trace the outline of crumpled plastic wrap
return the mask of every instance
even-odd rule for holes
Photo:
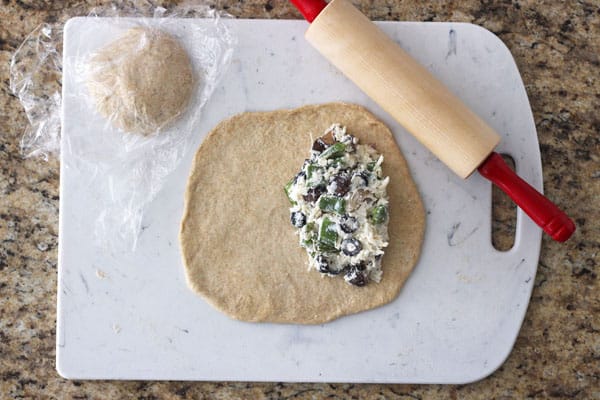
[[[62,55],[60,47],[62,43],[62,26],[47,24],[41,24],[28,35],[12,57],[10,68],[10,87],[12,92],[20,101],[24,108],[30,124],[25,130],[20,143],[23,155],[27,157],[40,156],[47,160],[50,155],[57,155],[60,148],[60,131],[61,89]]]
[[[63,24],[43,24],[35,29],[13,55],[10,68],[11,89],[23,105],[30,123],[22,136],[21,147],[24,157],[40,157],[46,159],[63,154],[62,160],[69,160],[68,165],[62,166],[85,176],[89,186],[108,195],[109,200],[89,208],[95,216],[94,232],[97,243],[108,250],[134,251],[141,230],[144,211],[164,185],[168,176],[177,166],[190,149],[189,144],[195,133],[193,129],[200,117],[204,106],[229,66],[237,39],[222,20],[224,15],[205,6],[182,6],[169,10],[158,7],[145,6],[139,9],[129,9],[125,12],[114,9],[95,10],[79,28],[79,34],[87,37],[80,48],[68,48],[73,56],[62,59]],[[118,59],[102,64],[96,62],[99,52],[133,30],[165,33],[184,49],[191,65],[192,87],[181,109],[181,113],[173,118],[163,118],[151,129],[140,129],[144,132],[126,132],[116,119],[115,114],[128,106],[137,121],[150,107],[146,104],[139,105],[139,98],[125,96],[127,105],[119,104],[114,115],[99,110],[98,96],[90,89],[90,83],[98,74],[98,68],[120,68]],[[61,81],[75,90],[66,91],[68,96],[75,96],[79,107],[75,112],[81,114],[76,132],[61,138]],[[148,46],[148,34],[133,36],[138,42],[129,47],[135,50]],[[178,21],[189,17],[204,18],[203,24],[188,24],[183,32]],[[106,21],[110,21],[111,35],[96,34],[98,27],[93,21],[106,25]],[[73,73],[62,77],[63,65]],[[83,26],[89,26],[89,32],[81,32]],[[138,76],[133,74],[133,82]]]

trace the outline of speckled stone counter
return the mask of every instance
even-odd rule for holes
[[[354,1],[372,20],[461,21],[479,24],[497,34],[511,50],[522,74],[530,99],[538,131],[544,169],[545,193],[577,221],[578,231],[568,243],[558,244],[544,237],[535,287],[525,321],[513,351],[504,365],[489,378],[471,385],[454,386],[244,383],[115,382],[67,381],[57,375],[54,364],[59,177],[58,162],[22,158],[19,151],[19,140],[27,123],[24,112],[9,88],[9,64],[11,55],[31,30],[40,22],[61,22],[71,16],[87,14],[92,6],[110,4],[106,1],[3,0],[0,4],[0,244],[0,398],[52,398],[99,399],[103,398],[182,399],[374,398],[378,399],[481,398],[600,398],[600,289],[597,276],[600,244],[600,6],[597,1],[477,1],[421,2],[412,0],[398,1]],[[299,14],[285,1],[248,1],[220,0],[211,4],[240,18],[300,18]],[[494,217],[498,247],[510,247],[508,234],[513,226],[510,203],[499,197]],[[118,7],[128,7],[128,1]],[[167,7],[174,2],[162,2]]]

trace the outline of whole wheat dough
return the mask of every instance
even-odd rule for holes
[[[91,58],[89,65],[88,86],[90,93],[94,99],[99,113],[108,119],[119,128],[127,132],[140,133],[146,135],[156,132],[179,116],[183,111],[188,103],[192,93],[194,84],[192,65],[184,48],[170,34],[154,29],[133,28],[129,30],[120,38],[104,47]]]
[[[203,142],[194,159],[185,197],[185,209],[180,232],[180,240],[188,285],[218,309],[234,318],[246,321],[315,324],[386,304],[396,297],[418,259],[424,232],[425,221],[424,210],[417,188],[410,175],[407,165],[389,129],[365,109],[355,105],[334,103],[308,106],[292,110],[240,114],[220,123]],[[364,144],[371,143],[384,155],[384,175],[389,175],[390,218],[389,225],[390,243],[382,260],[383,278],[381,282],[359,287],[349,285],[342,279],[326,277],[316,271],[307,271],[306,252],[300,246],[289,220],[289,203],[283,189],[286,182],[297,173],[312,143],[310,133],[314,139],[334,122],[341,123]]]

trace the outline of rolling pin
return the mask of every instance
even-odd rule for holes
[[[311,24],[305,34],[306,40],[379,105],[461,178],[466,179],[476,170],[503,190],[547,233],[556,241],[565,241],[575,232],[575,225],[568,216],[549,200],[514,173],[506,164],[500,155],[493,151],[501,137],[427,70],[401,48],[347,0],[332,0],[329,4],[322,0],[290,0]]]

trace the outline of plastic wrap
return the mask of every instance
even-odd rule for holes
[[[27,157],[40,156],[47,160],[49,156],[58,154],[60,146],[60,127],[62,55],[59,48],[62,42],[62,26],[46,24],[41,24],[28,35],[12,57],[10,68],[10,87],[12,92],[20,101],[24,108],[30,124],[24,131],[20,145],[23,155]]]
[[[186,6],[168,10],[148,6],[123,13],[114,9],[96,10],[83,21],[72,20],[65,27],[58,25],[42,25],[32,32],[14,55],[11,64],[11,88],[23,105],[31,125],[23,132],[22,147],[24,156],[52,156],[62,152],[63,167],[85,176],[90,188],[108,195],[109,200],[92,206],[89,211],[95,215],[94,237],[101,246],[113,250],[134,250],[142,227],[144,211],[164,185],[167,177],[176,167],[187,152],[203,108],[230,63],[236,39],[221,19],[221,14],[203,6]],[[65,95],[76,97],[77,109],[67,111],[74,114],[61,117],[60,79],[63,63],[68,74],[62,76],[63,84],[69,87]],[[77,24],[77,39],[68,44],[70,57],[61,57],[63,28],[72,29]],[[77,131],[61,138],[61,123],[73,123],[73,118],[77,118]],[[181,24],[181,18],[203,17],[202,24]],[[105,92],[98,94],[98,80]],[[169,70],[177,71],[177,75],[168,75]],[[161,101],[156,103],[156,90]],[[109,79],[103,82],[98,76]],[[133,57],[124,56],[128,51]]]

